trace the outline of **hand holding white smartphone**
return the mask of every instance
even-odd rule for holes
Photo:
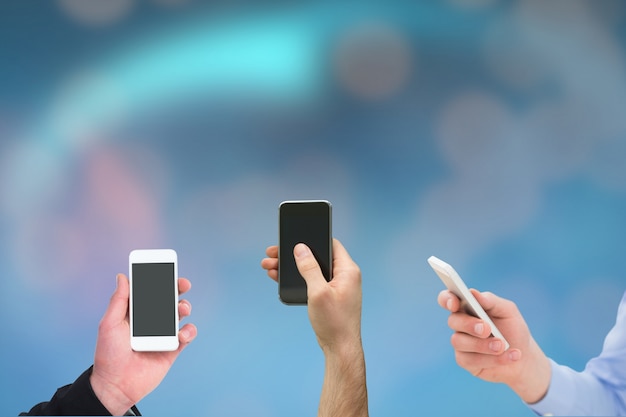
[[[131,348],[136,351],[172,351],[177,349],[179,345],[178,334],[178,265],[176,251],[169,249],[156,249],[154,250],[133,250],[129,256],[129,271],[130,293],[129,311]]]
[[[461,307],[466,313],[479,318],[489,324],[491,329],[492,335],[502,340],[505,346],[505,350],[509,349],[510,345],[506,340],[485,311],[470,291],[464,282],[452,266],[436,257],[432,256],[427,260],[430,265],[449,290],[459,298],[461,302]]]

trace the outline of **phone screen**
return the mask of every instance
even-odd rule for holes
[[[311,250],[319,264],[323,275],[328,282],[331,278],[332,256],[331,205],[326,201],[296,201],[292,202],[283,202],[279,209],[279,297],[285,304],[307,304],[307,293],[306,282],[297,269],[293,253],[294,246],[298,243],[305,243]]]
[[[175,336],[177,327],[175,311],[176,307],[175,280],[175,263],[132,263],[133,317],[133,336]]]

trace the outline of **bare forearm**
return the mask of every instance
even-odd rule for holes
[[[366,376],[364,355],[360,340],[351,346],[333,351],[325,351],[325,374],[320,403],[317,417],[368,417],[368,403],[366,383]]]

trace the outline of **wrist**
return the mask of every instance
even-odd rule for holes
[[[362,342],[360,336],[355,336],[355,337],[345,340],[339,342],[321,345],[322,350],[326,359],[349,359],[358,356],[363,356],[363,351]]]
[[[544,398],[549,388],[551,377],[551,368],[550,361],[533,339],[528,354],[528,360],[524,362],[521,373],[514,383],[509,384],[510,388],[527,404],[533,404],[538,402]]]
[[[118,389],[114,384],[110,383],[98,374],[96,372],[92,372],[90,379],[91,388],[98,399],[107,410],[113,415],[124,415],[134,404],[131,400]]]

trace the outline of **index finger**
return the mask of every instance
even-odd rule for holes
[[[458,297],[448,290],[442,290],[439,294],[437,299],[438,303],[442,308],[446,309],[451,312],[454,313],[458,311],[460,307],[460,301]]]

